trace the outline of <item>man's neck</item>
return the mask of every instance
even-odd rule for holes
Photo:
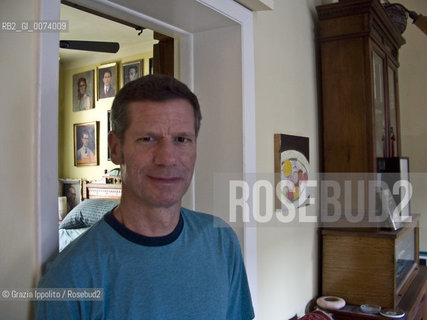
[[[126,199],[126,196],[122,194],[122,198],[119,206],[115,209],[113,213],[115,217],[119,222],[132,231],[145,236],[154,237],[164,236],[170,234],[176,227],[179,221],[180,211],[180,204],[169,208],[156,208],[139,205],[134,205],[130,199]]]

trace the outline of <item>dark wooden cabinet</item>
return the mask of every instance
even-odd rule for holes
[[[349,0],[317,7],[320,27],[321,72],[322,74],[323,164],[325,172],[376,172],[376,157],[400,156],[398,85],[397,73],[398,65],[398,50],[405,42],[386,14],[378,0]]]
[[[348,303],[357,305],[370,304],[375,304],[385,308],[396,308],[399,304],[416,276],[419,269],[418,234],[418,220],[414,218],[412,223],[398,230],[383,230],[375,232],[368,231],[337,229],[323,229],[322,234],[323,239],[322,260],[322,295],[329,296],[338,296],[344,298]]]
[[[322,170],[331,177],[337,173],[354,174],[369,173],[375,178],[377,171],[377,158],[401,157],[398,84],[399,50],[405,41],[386,13],[379,0],[343,0],[338,2],[317,7],[320,31],[319,35],[321,62],[322,100],[321,114],[322,146]],[[427,319],[426,310],[426,299],[427,279],[425,267],[417,266],[418,256],[417,227],[412,224],[396,231],[383,230],[381,226],[370,229],[357,227],[347,229],[330,227],[322,229],[322,295],[335,295],[344,297],[349,305],[343,310],[335,312],[336,319],[382,319],[379,315],[371,316],[358,312],[360,304],[379,304],[387,308],[403,308],[407,315],[406,319]],[[397,276],[399,265],[399,247],[403,242],[412,243],[411,264],[405,277],[400,279]],[[402,240],[409,234],[412,241]]]
[[[408,290],[402,297],[397,307],[397,309],[403,310],[405,313],[405,317],[400,319],[411,320],[427,320],[427,266],[420,266],[416,276]],[[378,320],[391,319],[382,316],[379,314],[368,314],[361,311],[360,306],[356,305],[346,305],[342,310],[327,310],[333,314],[335,320]]]

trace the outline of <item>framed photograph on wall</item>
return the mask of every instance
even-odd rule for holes
[[[98,165],[99,163],[98,140],[99,142],[98,132],[99,124],[98,120],[93,122],[91,122],[76,124],[74,124],[74,162],[75,166]]]
[[[115,97],[118,83],[118,77],[117,62],[107,64],[101,65],[97,67],[97,82],[98,80],[97,88],[97,94],[98,100],[106,98],[110,98]]]
[[[70,211],[82,201],[82,183],[80,179],[58,179],[58,196],[62,196],[66,197],[66,213],[70,212]]]
[[[135,80],[143,75],[143,60],[136,60],[138,61],[134,61],[123,63],[121,72],[122,76],[122,80],[123,86],[129,82]]]
[[[95,108],[94,99],[94,70],[90,70],[85,72],[74,74],[72,80],[73,108],[73,112],[87,110]]]

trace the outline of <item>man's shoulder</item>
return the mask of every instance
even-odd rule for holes
[[[192,230],[196,230],[202,232],[207,232],[212,233],[218,235],[224,236],[233,242],[238,242],[236,234],[229,224],[219,217],[211,214],[190,210],[185,208],[181,208],[181,212],[184,218],[184,222],[188,224]]]
[[[105,228],[106,224],[105,222],[101,220],[80,236],[71,243],[50,262],[46,265],[46,271],[40,283],[42,287],[48,286],[50,287],[54,287],[58,284],[64,285],[68,283],[70,286],[78,284],[74,282],[69,284],[69,281],[74,281],[76,273],[77,272],[83,276],[78,279],[84,282],[84,275],[79,271],[84,270],[89,270],[94,265],[94,261],[100,258],[98,254],[106,251],[99,247],[105,245],[105,239],[99,239],[100,237],[105,238],[105,231],[109,228]]]
[[[181,212],[185,219],[199,223],[203,225],[218,227],[231,228],[223,219],[214,215],[202,212],[196,211],[191,210],[183,207],[182,209],[181,207]]]

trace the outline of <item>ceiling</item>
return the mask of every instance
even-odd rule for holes
[[[152,50],[152,45],[158,41],[153,40],[153,31],[145,28],[142,34],[138,36],[139,32],[131,27],[76,9],[67,5],[61,4],[61,20],[68,21],[68,32],[60,32],[60,40],[83,40],[119,42],[120,46],[120,50],[117,54],[103,53],[77,50],[63,49],[60,48],[60,59],[62,63],[70,63],[82,60],[85,60],[88,64],[95,59],[99,60],[100,58],[104,60],[116,59],[122,56],[127,55],[131,52],[144,52]]]

